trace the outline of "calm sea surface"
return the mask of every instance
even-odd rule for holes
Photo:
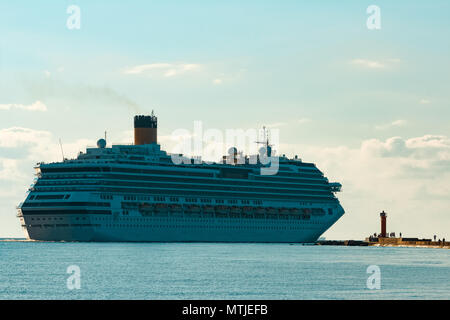
[[[0,241],[0,299],[450,299],[450,251],[445,249],[312,246],[281,244],[234,244],[212,243],[206,244],[182,243],[60,243]],[[366,282],[370,274],[366,272],[369,265],[379,265],[381,276],[381,289],[369,290]],[[80,268],[80,290],[67,289],[67,268],[73,264]]]

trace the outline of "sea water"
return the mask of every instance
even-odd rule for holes
[[[446,249],[419,248],[318,246],[295,244],[156,243],[85,243],[0,241],[0,299],[450,299],[450,251]]]

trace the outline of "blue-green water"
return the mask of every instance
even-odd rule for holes
[[[17,242],[0,242],[0,299],[450,299],[450,251],[445,249],[311,246],[280,244],[231,244],[215,243],[205,244],[183,243],[72,243]],[[379,265],[381,274],[381,289],[367,289],[367,278],[371,275],[365,272],[370,265]],[[80,268],[80,289],[68,290],[66,282],[68,277],[67,266],[76,265]]]

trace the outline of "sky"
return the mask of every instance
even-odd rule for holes
[[[0,237],[23,237],[15,207],[24,200],[27,189],[33,181],[33,166],[39,161],[61,161],[60,138],[66,157],[73,157],[107,132],[108,143],[132,143],[132,119],[135,114],[148,114],[154,109],[158,117],[159,140],[163,149],[171,151],[171,133],[181,128],[192,130],[195,121],[201,121],[205,128],[224,130],[267,127],[279,129],[278,154],[297,155],[306,162],[314,162],[331,181],[341,182],[344,188],[338,195],[346,213],[324,236],[329,239],[360,239],[379,231],[379,212],[384,209],[388,214],[388,231],[410,236],[450,238],[450,49],[450,2],[446,1],[248,1],[43,1],[37,2],[0,0]],[[369,29],[366,21],[373,15],[365,10],[372,4],[379,8],[379,29]],[[72,5],[79,7],[79,29],[74,25]]]

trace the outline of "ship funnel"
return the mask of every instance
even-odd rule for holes
[[[134,118],[134,141],[135,145],[143,145],[148,144],[157,143],[157,119],[152,110],[152,114],[150,116],[142,115],[136,115]]]

